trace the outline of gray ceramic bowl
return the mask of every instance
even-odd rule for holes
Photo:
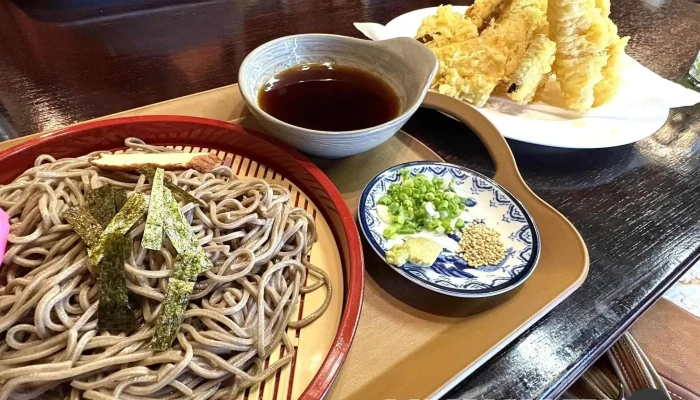
[[[319,34],[304,34],[280,38],[266,43],[252,51],[244,60],[239,71],[239,89],[250,110],[269,134],[305,153],[324,158],[339,158],[363,152],[379,145],[397,132],[420,105],[436,73],[438,62],[432,51],[414,39],[408,38],[398,38],[376,42],[335,35]],[[286,123],[271,116],[258,106],[258,91],[276,74],[295,65],[327,62],[355,67],[368,71],[382,78],[394,88],[400,99],[400,113],[398,117],[381,125],[360,130],[332,132],[307,129]]]

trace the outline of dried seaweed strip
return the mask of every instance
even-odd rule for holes
[[[156,351],[164,351],[169,350],[173,341],[176,337],[183,319],[183,316],[189,302],[190,296],[194,287],[194,282],[190,281],[185,281],[171,278],[168,283],[166,294],[155,325],[155,331],[151,343],[151,348]]]
[[[202,207],[206,207],[206,204],[199,199],[195,197],[190,194],[185,190],[172,183],[168,178],[164,178],[164,186],[170,190],[179,199],[188,203],[194,203]],[[153,182],[155,171],[152,167],[142,167],[138,171],[149,179],[149,181]]]
[[[115,211],[118,213],[124,206],[126,204],[127,198],[126,190],[118,188],[113,188],[115,205]]]
[[[163,185],[164,173],[163,169],[158,168],[151,180],[152,184],[147,218],[142,240],[142,247],[147,249],[158,250],[161,248],[163,239],[163,194],[164,190]]]
[[[97,246],[103,231],[103,227],[93,216],[88,210],[80,206],[72,206],[63,213],[64,218],[66,219],[73,229],[90,248]]]
[[[179,206],[173,195],[169,190],[165,190],[163,195],[164,207],[164,227],[167,235],[176,251],[184,256],[193,257],[199,263],[199,273],[201,273],[213,267],[213,265],[209,259],[193,233],[189,224],[180,211]]]
[[[133,193],[127,200],[124,206],[110,222],[103,232],[99,242],[94,248],[90,256],[91,262],[95,265],[99,264],[104,254],[104,247],[107,237],[111,234],[115,234],[123,236],[127,234],[132,229],[134,225],[138,223],[147,211],[148,207],[148,201],[145,195],[141,193]]]
[[[112,218],[116,215],[115,198],[115,191],[110,185],[106,185],[99,188],[87,191],[85,198],[85,207],[100,224],[104,227],[108,225]]]
[[[201,272],[201,261],[200,259],[201,255],[195,254],[188,254],[180,253],[175,257],[171,279],[176,279],[184,281],[189,281],[193,282],[196,281],[197,277]]]
[[[100,293],[98,309],[98,328],[107,330],[111,333],[127,332],[135,328],[137,324],[137,320],[134,310],[129,306],[124,263],[129,254],[132,239],[119,233],[111,233],[106,235],[102,247],[104,255],[99,265],[99,285]]]

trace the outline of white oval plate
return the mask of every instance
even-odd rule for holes
[[[519,105],[506,97],[495,95],[481,108],[476,108],[494,124],[505,138],[541,145],[564,148],[602,148],[619,146],[635,142],[651,135],[665,124],[669,111],[668,107],[651,93],[640,93],[640,82],[651,82],[661,79],[629,56],[625,56],[624,65],[623,81],[616,97],[609,103],[593,109],[584,115],[540,102],[524,106]],[[424,17],[435,14],[437,7],[433,7],[411,11],[395,18],[386,25],[391,35],[414,37]],[[543,93],[552,104],[561,104],[562,100],[557,86],[552,79]],[[463,6],[453,6],[453,10],[463,13],[469,7]]]
[[[423,267],[407,263],[401,267],[389,266],[401,275],[419,285],[436,292],[457,297],[486,297],[504,293],[523,283],[535,269],[541,249],[539,234],[533,220],[521,203],[496,182],[474,171],[453,164],[425,161],[416,161],[397,165],[384,171],[371,180],[363,191],[358,208],[358,219],[361,230],[374,251],[385,261],[386,251],[396,244],[400,244],[406,236],[422,236],[432,239],[444,248],[432,267]],[[377,202],[386,192],[390,184],[400,182],[399,170],[409,168],[413,174],[422,173],[430,178],[437,176],[445,180],[451,179],[455,181],[455,190],[460,196],[468,198],[466,211],[460,216],[468,223],[481,222],[500,233],[501,239],[507,250],[506,257],[501,263],[477,268],[469,267],[465,261],[455,254],[460,236],[457,230],[445,236],[424,231],[411,235],[399,235],[392,239],[385,239],[382,234],[388,225],[380,219],[377,210]]]

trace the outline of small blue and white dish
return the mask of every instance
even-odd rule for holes
[[[386,261],[386,253],[393,245],[402,243],[408,235],[398,235],[387,240],[382,234],[389,225],[380,218],[377,207],[379,199],[386,194],[391,183],[401,183],[400,170],[409,169],[412,175],[420,173],[430,178],[436,176],[446,181],[453,180],[453,190],[461,197],[466,198],[466,208],[461,217],[467,223],[483,223],[500,233],[500,238],[506,250],[506,256],[502,263],[474,268],[467,265],[466,261],[456,254],[461,233],[456,229],[450,234],[439,234],[423,231],[418,236],[429,237],[444,248],[433,265],[425,267],[407,263],[400,267],[388,266],[404,277],[430,290],[455,297],[472,298],[494,296],[508,291],[523,283],[533,273],[538,261],[541,247],[539,234],[532,218],[522,204],[505,189],[493,180],[477,172],[459,166],[440,162],[418,161],[397,165],[382,172],[372,179],[364,189],[359,202],[358,217],[360,227],[369,244],[380,257]]]

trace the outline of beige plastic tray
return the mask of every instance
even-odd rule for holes
[[[365,245],[366,283],[362,313],[358,329],[348,357],[329,395],[328,399],[383,399],[432,398],[444,393],[467,376],[568,296],[581,285],[588,272],[588,254],[580,235],[564,217],[534,194],[521,178],[511,152],[505,140],[482,115],[465,103],[430,92],[423,104],[451,115],[467,124],[484,142],[496,166],[495,179],[520,200],[532,215],[539,229],[542,243],[541,258],[533,274],[520,288],[500,296],[483,299],[455,299],[425,290],[395,274]],[[356,212],[359,196],[366,183],[379,172],[398,163],[416,160],[440,160],[439,156],[411,136],[400,131],[396,136],[371,151],[341,160],[315,160],[340,190],[352,212]],[[259,129],[243,103],[236,84],[108,116],[171,114],[198,116],[237,122],[245,126]],[[14,143],[0,143],[0,149]],[[333,336],[335,331],[317,334]],[[305,373],[314,374],[313,367]]]

